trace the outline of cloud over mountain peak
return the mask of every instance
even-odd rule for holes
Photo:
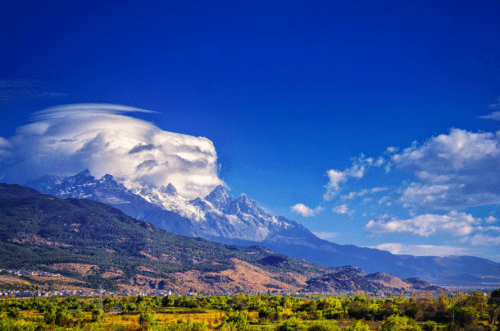
[[[203,137],[197,137],[165,131],[146,121],[124,115],[128,112],[149,112],[140,109],[115,105],[89,104],[82,104],[55,107],[35,114],[33,123],[18,128],[16,135],[8,139],[1,138],[0,161],[6,165],[0,170],[0,181],[21,183],[45,175],[67,176],[88,168],[93,176],[100,177],[109,173],[129,186],[133,182],[161,187],[172,183],[177,189],[180,195],[190,198],[208,195],[215,186],[223,184],[217,173],[217,154],[212,141]]]

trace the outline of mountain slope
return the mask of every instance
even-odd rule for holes
[[[63,200],[53,196],[42,194],[32,189],[0,183],[0,267],[16,269],[24,268],[57,271],[74,278],[72,286],[95,287],[98,283],[110,288],[124,288],[135,287],[161,289],[172,289],[185,292],[192,288],[207,292],[218,292],[239,290],[248,291],[262,291],[274,290],[295,291],[311,287],[308,282],[325,274],[352,271],[364,274],[360,269],[349,267],[329,269],[309,262],[277,254],[261,246],[242,247],[211,242],[205,239],[182,237],[158,228],[147,222],[135,219],[112,207],[92,200],[68,199]],[[339,291],[355,289],[388,291],[393,289],[389,286],[381,286],[367,279],[353,281],[351,288],[334,287]],[[32,282],[36,285],[37,280],[33,277]]]
[[[90,199],[112,205],[131,216],[150,222],[169,231],[182,235],[203,237],[212,239],[219,238],[232,238],[259,242],[270,236],[294,227],[307,231],[295,222],[272,216],[259,207],[254,201],[245,196],[236,199],[228,196],[226,192],[221,186],[217,187],[206,198],[197,198],[190,201],[178,195],[174,186],[170,184],[166,187],[146,187],[133,184],[130,188],[126,188],[123,184],[119,183],[110,175],[105,175],[101,179],[97,179],[90,175],[90,171],[86,170],[76,175],[65,178],[45,176],[37,180],[28,182],[26,186],[31,187],[41,192],[64,198]]]
[[[242,247],[213,243],[201,238],[188,238],[179,236],[155,227],[149,223],[135,219],[110,206],[90,200],[68,199],[64,200],[15,185],[0,184],[0,265],[4,268],[16,268],[64,270],[75,276],[75,270],[69,269],[68,265],[94,266],[103,273],[111,271],[118,275],[113,281],[114,284],[134,284],[138,277],[161,278],[172,287],[179,287],[178,282],[183,282],[181,275],[189,272],[197,274],[200,278],[199,283],[210,287],[210,276],[236,268],[241,264],[252,265],[272,286],[295,291],[297,287],[275,279],[286,273],[297,274],[297,278],[305,273],[317,274],[323,272],[323,268],[304,261],[289,259],[290,263],[281,269],[258,262],[264,258],[275,254],[262,247]],[[256,281],[252,284],[245,284],[232,280],[226,288],[259,288],[263,286]],[[89,275],[82,273],[83,279],[90,283]],[[177,282],[165,276],[172,275]]]
[[[245,196],[236,199],[228,195],[222,186],[217,187],[207,197],[188,200],[180,197],[171,183],[166,187],[143,187],[135,184],[128,188],[118,182],[108,174],[97,181],[87,170],[77,175],[65,178],[45,177],[26,184],[43,192],[65,198],[86,198],[111,204],[129,215],[150,222],[159,227],[181,235],[200,237],[223,243],[249,246],[258,244],[267,247],[276,252],[307,260],[327,266],[355,265],[371,273],[382,271],[402,278],[419,277],[435,283],[452,285],[461,283],[459,278],[478,279],[477,283],[488,282],[491,278],[500,275],[500,264],[489,260],[470,256],[426,257],[419,257],[404,255],[394,255],[386,251],[347,245],[340,245],[323,240],[317,237],[304,227],[295,222],[282,217],[273,216],[262,209],[251,199]]]

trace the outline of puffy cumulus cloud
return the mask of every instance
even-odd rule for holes
[[[324,208],[320,206],[319,206],[314,209],[312,209],[308,207],[301,203],[299,203],[291,207],[291,211],[301,215],[304,217],[311,217],[316,215],[321,212]]]
[[[446,215],[428,214],[416,216],[410,219],[404,220],[399,219],[393,216],[384,215],[371,220],[365,225],[365,230],[371,233],[376,234],[405,233],[418,235],[426,237],[433,234],[446,233],[456,236],[463,236],[471,234],[475,230],[475,226],[481,225],[482,218],[476,218],[469,214],[455,211],[451,211]]]
[[[52,108],[35,114],[33,123],[18,128],[15,135],[9,139],[0,139],[0,149],[5,151],[0,156],[0,161],[6,164],[0,171],[0,179],[4,181],[23,184],[28,180],[45,175],[65,176],[75,174],[87,168],[93,176],[100,177],[106,174],[111,174],[130,188],[135,185],[143,185],[160,186],[172,183],[181,195],[190,198],[206,195],[216,186],[224,183],[218,178],[217,167],[217,155],[212,142],[206,138],[167,132],[150,123],[124,114],[135,111],[147,111],[131,107],[99,104],[79,104]]]
[[[475,206],[500,203],[500,131],[495,133],[482,132],[474,133],[458,129],[452,129],[449,134],[443,134],[432,138],[420,146],[415,144],[390,158],[397,170],[413,173],[418,179],[403,190],[400,202],[415,205],[425,209],[460,209]]]
[[[355,212],[353,210],[349,210],[347,204],[343,204],[338,206],[337,206],[332,209],[333,212],[339,214],[346,214],[351,215]]]
[[[426,256],[443,256],[458,255],[462,255],[470,253],[470,250],[467,248],[455,246],[422,245],[409,245],[398,243],[385,243],[374,246],[369,246],[367,247],[391,252],[392,254],[401,255]]]
[[[326,240],[335,238],[336,237],[339,235],[337,232],[329,232],[322,231],[318,232],[311,232],[319,238],[322,239]]]
[[[328,176],[329,180],[326,186],[325,186],[327,190],[323,197],[325,201],[330,201],[334,197],[340,193],[341,189],[340,184],[347,182],[349,178],[362,178],[365,174],[367,168],[372,167],[380,167],[386,162],[384,158],[380,157],[376,160],[370,157],[366,157],[362,154],[360,157],[353,159],[352,166],[348,168],[343,171],[332,169],[327,171],[326,175]]]

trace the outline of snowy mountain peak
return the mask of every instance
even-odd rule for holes
[[[234,199],[228,195],[225,189],[220,185],[219,184],[207,197],[206,195],[205,200],[209,202],[217,209],[221,211],[226,209],[229,205]]]
[[[91,176],[89,169],[86,169],[84,170],[79,173],[75,175],[75,177],[78,176],[86,177]]]
[[[69,184],[77,185],[81,185],[90,182],[95,181],[95,177],[93,177],[88,169],[85,169],[85,170],[73,176],[69,176],[65,181]]]
[[[67,177],[70,178],[81,179],[85,179],[94,178],[91,174],[89,170],[87,169],[86,169],[81,172],[73,176]]]
[[[271,218],[272,216],[268,213],[259,207],[255,201],[243,194],[241,197],[231,202],[227,209],[227,214],[233,214],[242,213],[254,216],[258,218]]]
[[[170,182],[165,188],[163,185],[160,189],[160,191],[164,193],[172,196],[177,197],[178,193],[177,194],[177,190]]]
[[[115,182],[113,176],[108,174],[107,174],[104,176],[99,180],[98,179],[98,183],[102,184],[106,183]]]
[[[106,175],[101,178],[101,179],[97,181],[96,185],[96,189],[117,189],[126,190],[124,186],[116,181],[112,175],[106,174]]]
[[[127,181],[108,175],[96,180],[87,169],[74,176],[64,178],[46,177],[30,182],[28,186],[34,187],[42,192],[56,195],[63,198],[85,198],[111,204],[132,216],[145,220],[170,231],[185,235],[191,235],[209,238],[231,238],[255,241],[262,241],[271,236],[295,227],[290,220],[280,220],[261,209],[255,201],[245,196],[235,199],[227,194],[223,186],[217,186],[206,198],[199,197],[193,200],[188,200],[178,194],[176,188],[171,184],[159,187],[134,181]]]

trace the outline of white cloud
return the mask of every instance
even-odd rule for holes
[[[489,236],[487,235],[477,234],[468,240],[471,245],[475,246],[482,245],[480,246],[500,245],[500,236],[496,237]]]
[[[494,223],[498,221],[498,219],[492,216],[488,216],[490,217],[486,218],[486,222],[489,224],[490,224]]]
[[[416,216],[410,219],[404,220],[399,219],[393,216],[384,215],[369,221],[365,227],[368,232],[375,234],[404,233],[418,235],[426,237],[430,235],[441,233],[447,233],[456,236],[463,236],[471,234],[475,230],[474,227],[482,223],[482,218],[475,218],[470,214],[463,213],[455,211],[451,211],[446,215],[428,214]]]
[[[374,162],[373,166],[378,167],[382,166],[385,162],[385,160],[381,157],[379,157],[375,163]]]
[[[500,98],[498,98],[496,103],[490,104],[488,108],[491,110],[497,110],[493,112],[487,115],[482,116],[479,118],[485,119],[500,120],[500,111],[497,111],[500,110]]]
[[[500,227],[496,226],[490,226],[484,227],[480,226],[475,228],[477,229],[475,230],[484,232],[489,231],[500,232]]]
[[[338,214],[346,214],[351,215],[355,212],[349,209],[346,203],[341,205],[337,206],[332,209],[332,211]]]
[[[380,205],[384,203],[389,201],[390,199],[390,197],[389,196],[386,196],[382,197],[379,201],[378,199],[378,204]]]
[[[500,109],[500,98],[498,98],[496,103],[490,104],[488,108],[494,110]]]
[[[388,162],[385,168],[385,172],[388,173],[391,171],[392,163]]]
[[[294,212],[303,216],[304,217],[311,217],[316,215],[321,212],[324,208],[320,206],[319,206],[314,209],[312,209],[308,207],[301,203],[292,206],[291,208],[292,212]]]
[[[341,198],[343,200],[351,200],[357,197],[361,197],[366,195],[369,194],[373,194],[387,190],[387,188],[383,187],[377,187],[370,189],[366,189],[359,191],[353,191],[351,192],[347,195],[342,195]]]
[[[387,243],[374,246],[369,246],[367,247],[391,252],[392,254],[401,255],[428,256],[439,256],[462,255],[467,254],[471,251],[468,248],[453,246],[421,245],[409,245],[398,243]]]
[[[421,146],[414,144],[400,153],[393,155],[391,159],[397,170],[405,171],[415,174],[417,181],[412,183],[403,191],[400,202],[418,205],[422,209],[460,209],[475,206],[500,203],[500,131],[496,133],[490,133],[486,132],[474,133],[458,129],[451,129],[450,133],[431,138]]]
[[[500,111],[495,111],[487,115],[482,116],[479,118],[486,119],[500,120]]]
[[[3,161],[4,158],[8,156],[9,153],[8,150],[11,145],[9,141],[1,137],[0,138],[0,162]]]
[[[347,180],[347,176],[342,172],[337,171],[333,169],[327,171],[327,175],[329,179],[329,181],[327,185],[326,184],[327,191],[324,196],[324,200],[330,200],[339,192],[340,188],[340,183],[348,181]]]
[[[125,186],[130,187],[136,183],[158,186],[173,184],[181,195],[190,198],[207,195],[216,185],[224,184],[217,174],[217,155],[212,142],[206,138],[180,134],[164,131],[148,122],[121,114],[136,111],[151,112],[131,107],[97,104],[80,104],[52,108],[35,114],[34,118],[35,122],[17,129],[16,135],[8,140],[7,156],[1,160],[6,164],[0,171],[0,180],[23,184],[28,180],[45,175],[73,175],[88,168],[93,176],[99,177],[109,173],[122,182]]]
[[[387,153],[394,153],[399,151],[399,147],[391,146],[389,147],[387,147],[386,152]]]
[[[322,239],[326,240],[328,239],[332,239],[338,236],[339,234],[336,232],[326,232],[323,231],[319,232],[311,232],[319,238]]]
[[[329,183],[325,186],[327,190],[323,197],[326,202],[330,200],[339,193],[341,189],[340,184],[347,182],[349,178],[354,178],[361,179],[365,174],[367,168],[372,167],[379,167],[386,161],[381,157],[379,157],[376,162],[372,157],[365,157],[363,154],[359,157],[354,159],[351,167],[342,171],[337,170],[333,169],[327,171],[327,175],[329,179]]]

